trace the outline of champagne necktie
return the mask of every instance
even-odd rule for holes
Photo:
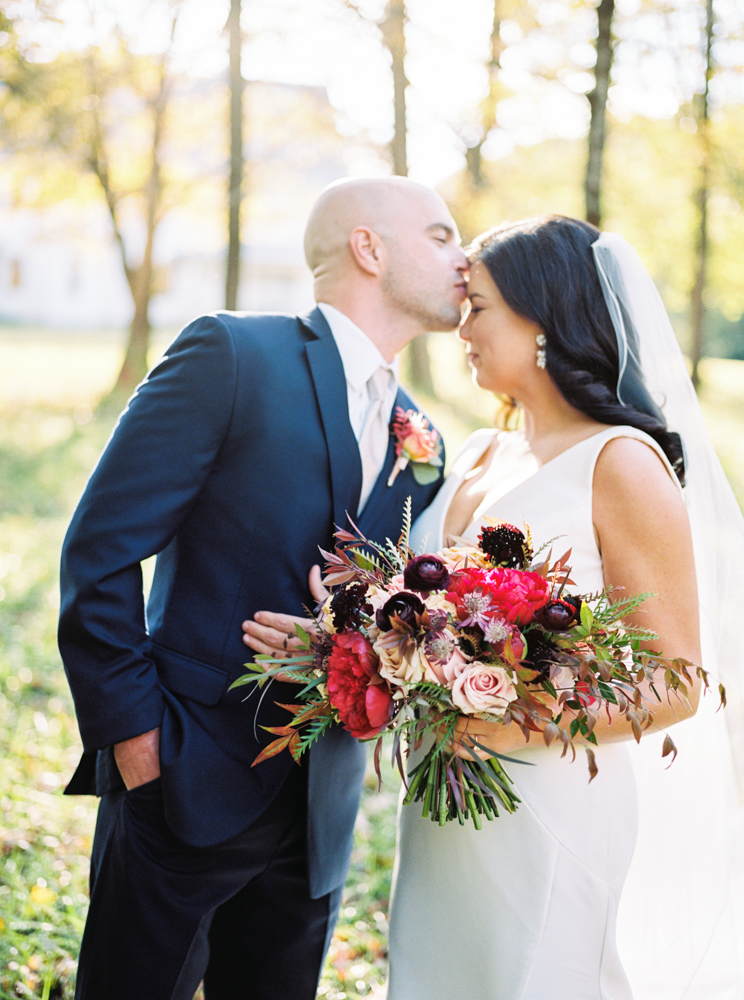
[[[367,382],[370,403],[359,438],[359,446],[362,463],[363,479],[358,512],[362,510],[382,469],[387,452],[389,439],[390,393],[394,385],[394,375],[388,367],[379,366]]]

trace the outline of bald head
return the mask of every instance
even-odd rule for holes
[[[460,245],[456,225],[442,198],[431,189],[402,177],[350,179],[330,186],[322,193],[311,212],[305,235],[305,255],[314,276],[315,301],[336,307],[365,332],[389,359],[414,336],[432,330],[452,330],[458,325],[466,292],[467,259]]]
[[[321,194],[311,212],[305,232],[304,245],[306,261],[316,278],[339,276],[351,262],[349,239],[352,232],[359,227],[368,228],[383,239],[393,238],[414,212],[435,207],[444,218],[449,218],[449,213],[440,197],[431,189],[403,177],[349,179],[334,183]]]

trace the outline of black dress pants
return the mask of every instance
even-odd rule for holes
[[[131,790],[110,791],[101,800],[92,856],[91,902],[80,953],[76,1000],[191,1000],[202,978],[206,1000],[313,1000],[339,908],[342,887],[319,899],[310,899],[306,871],[306,768],[294,767],[284,785],[264,814],[240,835],[215,847],[195,848],[185,845],[169,830],[164,818],[160,778]]]

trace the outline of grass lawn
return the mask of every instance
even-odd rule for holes
[[[0,767],[0,998],[72,998],[76,951],[87,903],[87,869],[96,802],[88,797],[65,798],[60,794],[78,759],[80,744],[55,640],[58,598],[57,567],[61,539],[75,503],[111,427],[93,416],[96,402],[111,384],[121,358],[114,335],[76,335],[16,328],[0,329],[0,734],[4,749]],[[391,774],[381,794],[370,776],[357,827],[357,841],[341,916],[320,992],[328,1000],[382,996],[386,965],[386,913],[392,867],[397,780]],[[472,386],[462,361],[461,347],[450,337],[437,336],[431,340],[438,400],[423,401],[450,444],[450,456],[471,429],[488,422],[494,407],[489,397]],[[709,428],[741,503],[744,498],[744,362],[710,361],[705,364],[702,402]]]

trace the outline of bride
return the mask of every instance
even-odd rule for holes
[[[529,526],[538,545],[564,535],[578,592],[589,593],[610,586],[652,594],[634,620],[659,635],[651,645],[667,656],[703,663],[693,533],[683,488],[687,477],[707,474],[702,463],[684,460],[700,453],[699,428],[692,427],[690,442],[670,429],[653,390],[678,391],[664,372],[680,353],[652,283],[631,247],[620,238],[573,219],[549,217],[497,228],[478,240],[471,253],[470,312],[460,331],[477,385],[520,402],[523,431],[478,431],[465,443],[441,492],[416,524],[413,547],[432,551],[461,536],[475,542],[486,517]],[[652,821],[657,838],[639,852],[653,856],[628,919],[633,988],[625,970],[617,935],[619,901],[636,842],[639,798],[650,813],[666,778],[644,757],[655,791],[634,777],[636,749],[628,724],[617,718],[597,726],[599,776],[589,785],[583,765],[561,758],[555,747],[526,747],[519,729],[470,720],[461,732],[535,767],[510,766],[522,805],[479,830],[448,824],[443,830],[422,817],[418,805],[401,808],[390,920],[390,1000],[608,1000],[742,997],[734,972],[709,957],[711,939],[726,932],[718,911],[702,917],[695,897],[694,854],[681,860],[669,886],[665,828]],[[655,712],[656,727],[687,726],[700,698],[697,685],[688,703],[663,702]],[[661,892],[674,901],[675,941],[655,914],[640,942],[634,932]],[[684,810],[667,829],[671,839],[682,838],[700,803],[692,786],[681,790]],[[710,830],[696,849],[708,851],[719,830]],[[659,402],[697,408],[694,398],[671,400],[671,395]],[[665,795],[666,823],[675,813]],[[698,547],[698,560],[716,558]],[[720,802],[707,795],[718,817]],[[651,952],[651,963],[634,956]]]
[[[591,593],[609,586],[651,595],[634,621],[659,635],[651,646],[669,657],[683,657],[720,675],[727,636],[738,642],[728,614],[740,596],[742,518],[705,433],[692,386],[658,294],[637,255],[622,238],[566,217],[551,216],[496,228],[479,239],[471,250],[470,311],[460,331],[477,384],[520,405],[523,430],[480,430],[465,442],[438,497],[414,526],[413,549],[432,552],[459,538],[475,541],[486,517],[529,526],[537,546],[550,541],[573,549],[570,561],[577,592]],[[655,730],[671,727],[681,754],[667,773],[656,735],[648,734],[637,747],[623,718],[598,722],[597,777],[589,784],[586,766],[534,741],[528,746],[517,728],[464,719],[461,733],[525,763],[508,766],[522,805],[477,830],[451,823],[442,828],[422,818],[419,804],[401,808],[390,920],[390,1000],[741,1000],[734,925],[728,910],[735,797],[730,750],[723,717],[697,680],[686,701],[663,701],[655,711]]]

